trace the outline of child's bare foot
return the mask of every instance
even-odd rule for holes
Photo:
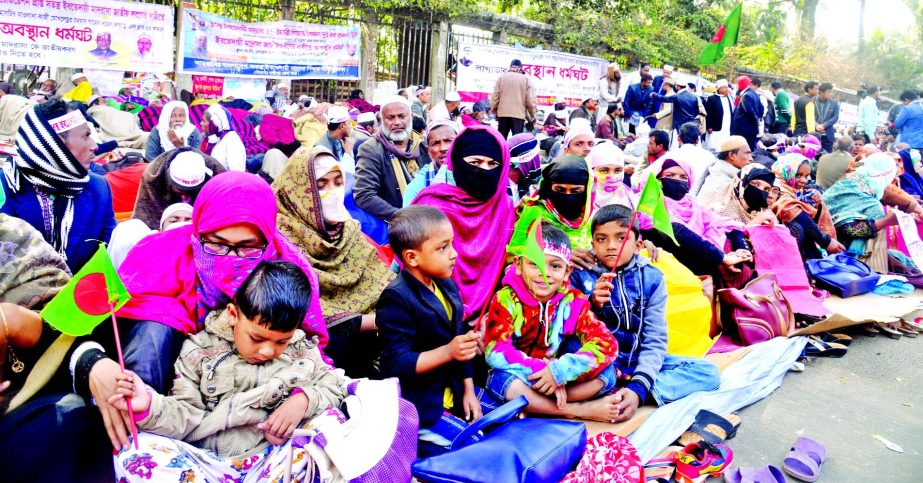
[[[578,418],[609,423],[614,423],[619,414],[617,400],[614,395],[610,395],[596,400],[582,402],[575,405],[576,406],[575,413]]]

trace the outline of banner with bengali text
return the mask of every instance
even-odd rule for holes
[[[359,78],[360,32],[358,25],[340,26],[311,24],[288,21],[246,23],[194,9],[183,9],[177,70],[187,73],[242,77],[354,80]]]
[[[585,98],[598,96],[598,83],[605,71],[608,62],[599,58],[581,56],[554,51],[542,50],[520,49],[504,46],[467,43],[460,43],[458,53],[456,87],[463,102],[474,102],[487,98],[492,93],[496,80],[507,71],[513,59],[521,60],[524,73],[530,77],[535,90],[538,106],[551,106],[557,102],[566,102],[570,108],[579,106]]]
[[[201,75],[192,75],[192,93],[195,94],[202,93],[208,98],[219,98],[223,96],[224,82],[224,78],[222,77]]]
[[[58,0],[0,0],[0,62],[7,63],[64,67],[78,67],[91,69],[163,73],[173,71],[174,31],[174,15],[172,7],[145,3],[136,3],[111,0],[76,1]]]

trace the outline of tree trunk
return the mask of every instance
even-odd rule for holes
[[[813,40],[815,27],[815,15],[819,0],[803,0],[800,23],[800,32],[803,39],[808,40]]]
[[[858,40],[857,55],[861,58],[863,54],[865,49],[864,28],[864,17],[866,2],[866,0],[859,0],[859,10],[858,33]]]

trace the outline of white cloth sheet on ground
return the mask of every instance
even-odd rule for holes
[[[639,428],[628,437],[637,450],[642,461],[647,461],[655,457],[681,435],[694,421],[699,410],[704,409],[720,414],[727,414],[754,403],[768,396],[780,386],[785,375],[801,354],[807,342],[806,337],[778,338],[750,347],[750,351],[738,361],[723,371],[721,377],[721,386],[715,391],[699,392],[655,410]]]

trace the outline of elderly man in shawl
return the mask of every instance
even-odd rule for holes
[[[396,276],[378,255],[376,248],[361,232],[360,223],[351,217],[344,204],[346,192],[345,171],[325,147],[298,150],[273,184],[278,209],[278,229],[299,248],[317,272],[320,286],[320,304],[330,336],[327,354],[352,377],[373,376],[372,364],[377,354],[375,343],[375,305],[380,294]]]
[[[752,152],[747,140],[741,136],[731,136],[723,141],[719,149],[718,159],[708,167],[699,186],[692,189],[691,193],[696,196],[700,204],[707,206],[724,201],[722,197],[728,185],[733,182],[742,168],[752,162]]]
[[[422,138],[411,129],[411,112],[408,100],[400,96],[392,96],[383,103],[381,114],[382,120],[379,132],[360,147],[356,167],[356,181],[354,192],[356,205],[378,219],[387,222],[402,205],[402,197],[409,184],[423,165],[430,161],[425,149],[421,149]]]
[[[468,320],[476,316],[493,295],[493,284],[504,265],[506,246],[511,238],[515,219],[512,201],[506,191],[509,183],[510,157],[506,142],[496,130],[487,126],[471,126],[462,130],[451,145],[446,162],[451,182],[434,184],[422,191],[411,204],[436,207],[448,217],[455,231],[454,246],[458,253],[453,278],[459,288],[464,308],[463,319]]]
[[[87,171],[94,159],[97,146],[90,136],[90,129],[82,112],[71,109],[61,98],[54,98],[48,102],[36,105],[28,112],[20,125],[16,138],[16,144],[19,155],[4,164],[2,185],[7,201],[0,211],[22,219],[37,229],[66,261],[72,272],[76,273],[95,253],[98,241],[108,242],[115,225],[111,191],[104,178]]]
[[[157,157],[144,171],[131,218],[141,220],[151,229],[158,227],[164,210],[175,203],[186,203],[193,204],[199,192],[208,180],[226,170],[217,160],[192,148],[186,147],[167,152]]]
[[[202,135],[190,121],[189,110],[186,103],[179,101],[173,101],[166,104],[162,109],[157,126],[151,131],[147,141],[144,158],[150,162],[165,152],[186,146],[200,148],[202,144]]]

